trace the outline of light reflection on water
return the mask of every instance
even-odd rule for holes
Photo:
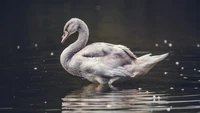
[[[42,2],[38,4],[30,2],[25,2],[16,4],[10,3],[3,4],[5,12],[2,17],[3,28],[2,37],[8,37],[3,39],[1,49],[3,50],[0,56],[1,62],[0,69],[1,73],[0,86],[0,113],[50,113],[55,112],[70,113],[74,112],[83,113],[93,112],[124,113],[149,113],[153,112],[160,113],[166,112],[175,113],[200,113],[200,52],[199,33],[197,29],[199,28],[199,22],[198,7],[193,7],[192,3],[177,5],[170,1],[167,5],[157,5],[162,2],[149,2],[136,0],[135,2],[117,2],[113,4],[98,1],[92,2],[83,2],[79,3],[79,0],[73,1],[66,0],[60,4]],[[100,41],[126,45],[138,56],[151,52],[154,54],[162,54],[166,52],[170,53],[169,57],[157,65],[145,76],[137,77],[126,83],[114,84],[115,88],[106,86],[100,86],[95,84],[91,84],[86,80],[71,75],[63,70],[59,60],[61,51],[76,38],[70,38],[64,45],[60,45],[61,36],[64,23],[72,16],[76,16],[82,18],[89,26],[91,36],[90,43]],[[163,11],[167,7],[169,11]],[[89,15],[93,15],[92,19]],[[70,37],[76,37],[76,35]]]
[[[21,62],[10,59],[10,62],[0,68],[5,70],[5,77],[12,77],[7,80],[12,80],[12,84],[8,88],[4,85],[0,86],[2,92],[8,92],[6,95],[2,93],[0,97],[3,101],[0,105],[0,112],[21,112],[19,113],[28,112],[58,112],[67,113],[76,112],[81,113],[96,112],[103,113],[101,112],[118,113],[148,113],[155,112],[159,113],[168,112],[175,113],[179,112],[184,113],[199,113],[200,107],[200,74],[199,72],[200,68],[199,51],[197,48],[183,49],[173,49],[170,53],[169,57],[154,67],[147,75],[143,76],[137,77],[124,83],[114,84],[115,88],[95,84],[91,84],[86,80],[67,74],[61,66],[59,62],[59,56],[62,50],[38,50],[27,52],[28,51],[22,52],[20,47],[18,58],[24,57]],[[169,51],[165,48],[160,48],[165,50],[161,50],[157,47],[152,54],[163,53],[163,51]],[[135,51],[132,49],[137,56],[149,53],[149,51]],[[18,65],[22,62],[24,62],[24,67],[22,68]],[[1,84],[3,83],[7,85],[8,81],[2,81]]]
[[[144,113],[160,111],[168,111],[190,109],[200,109],[200,104],[199,106],[200,99],[197,99],[198,98],[200,98],[200,94],[195,94],[191,95],[187,94],[181,94],[178,96],[173,95],[165,93],[158,93],[145,90],[131,89],[125,89],[113,90],[107,86],[98,85],[94,84],[89,84],[91,85],[86,86],[79,90],[74,91],[70,94],[66,95],[62,100],[62,108],[63,112],[61,113],[74,112],[84,112],[82,113],[89,112],[106,112],[110,111],[114,112],[127,113],[134,111],[134,112],[137,111],[137,113]],[[191,98],[196,98],[196,99],[192,99],[192,101]],[[188,106],[183,106],[183,105],[187,105]]]
[[[148,75],[144,77],[140,77],[136,78],[128,83],[122,84],[117,85],[115,89],[106,86],[91,84],[80,89],[74,91],[67,95],[62,98],[62,113],[74,112],[85,113],[107,112],[120,113],[132,113],[130,112],[139,113],[147,113],[156,112],[161,113],[166,112],[177,113],[175,112],[188,113],[199,113],[200,107],[199,80],[200,78],[198,70],[199,70],[199,59],[197,51],[189,51],[185,50],[183,51],[171,52],[171,56],[170,56],[164,61],[156,66]],[[136,51],[135,54],[142,54],[147,53],[146,51]]]

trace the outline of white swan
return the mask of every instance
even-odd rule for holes
[[[96,83],[105,84],[111,84],[115,81],[121,78],[128,77],[134,77],[138,75],[143,75],[145,74],[160,61],[167,57],[168,53],[160,55],[154,56],[149,56],[152,54],[148,54],[140,57],[136,57],[128,48],[122,45],[117,45],[101,42],[91,44],[86,46],[87,42],[88,42],[89,32],[87,25],[81,20],[77,18],[73,18],[68,21],[64,27],[63,32],[64,33],[62,37],[61,43],[64,43],[65,41],[69,36],[77,31],[79,32],[78,39],[73,43],[63,50],[60,57],[60,61],[63,68],[68,72],[73,75],[75,75],[86,78],[87,79],[92,82]]]

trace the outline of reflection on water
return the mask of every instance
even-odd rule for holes
[[[158,0],[129,0],[110,2],[95,0],[91,2],[83,2],[83,0],[62,0],[60,2],[40,0],[39,2],[33,0],[21,1],[7,0],[8,2],[2,3],[2,24],[1,35],[2,39],[0,49],[2,50],[0,56],[1,63],[0,68],[0,113],[55,113],[53,112],[71,113],[75,112],[80,113],[93,113],[97,112],[120,113],[166,113],[200,113],[200,62],[199,17],[199,9],[197,0],[191,0],[192,2],[182,0],[183,2],[178,1],[174,2],[167,0],[161,2]],[[63,26],[65,22],[72,17],[77,17],[82,19],[88,24],[90,31],[90,36],[89,43],[98,42],[106,42],[116,44],[122,44],[128,47],[138,56],[151,52],[154,54],[162,54],[166,52],[170,53],[169,57],[157,65],[145,76],[136,77],[132,80],[118,84],[114,84],[115,87],[101,86],[95,84],[91,84],[86,80],[70,75],[64,70],[60,64],[59,58],[62,50],[76,39],[77,34],[70,37],[68,41],[63,45],[60,44]]]
[[[4,73],[0,83],[0,91],[1,89],[0,97],[1,101],[0,106],[0,112],[6,113],[7,112],[24,113],[28,112],[41,113],[56,112],[69,113],[73,112],[84,113],[97,112],[101,113],[104,112],[129,113],[136,112],[140,113],[155,112],[159,113],[168,112],[175,113],[179,112],[184,113],[199,113],[200,109],[200,74],[199,49],[195,48],[185,49],[181,50],[173,48],[173,51],[170,51],[170,56],[162,62],[157,65],[145,76],[140,76],[123,83],[116,84],[112,87],[94,84],[91,84],[86,80],[67,74],[62,68],[59,61],[60,50],[44,50],[46,51],[35,50],[28,52],[22,52],[20,47],[17,59],[18,58],[25,58],[21,60],[10,59],[10,61],[0,68]],[[154,51],[155,53],[163,53],[164,50],[160,50],[161,43]],[[146,51],[133,51],[139,56],[148,52]],[[44,56],[40,57],[42,53]],[[24,62],[24,65],[20,64]]]
[[[200,77],[199,75],[200,71],[199,52],[196,48],[180,50],[175,50],[170,52],[170,56],[162,62],[157,65],[145,76],[140,76],[123,83],[113,84],[115,87],[111,87],[103,85],[91,84],[86,80],[67,74],[60,65],[59,60],[60,51],[56,51],[51,50],[43,52],[47,57],[40,57],[40,51],[31,51],[31,54],[22,54],[26,59],[25,65],[27,66],[22,69],[17,65],[21,64],[11,59],[12,62],[0,68],[4,69],[4,80],[1,81],[0,88],[1,92],[0,97],[2,101],[0,104],[0,112],[12,112],[19,113],[32,112],[36,113],[45,112],[56,112],[69,113],[73,112],[82,113],[98,112],[100,113],[104,112],[129,113],[135,112],[142,113],[148,113],[155,112],[159,113],[168,112],[175,113],[179,112],[184,113],[199,113],[200,107]],[[148,53],[145,51],[134,51],[139,56]],[[157,53],[163,53],[158,50]],[[36,56],[29,56],[32,54]],[[33,59],[35,60],[28,60]]]
[[[134,89],[126,88],[115,90],[113,90],[107,86],[99,85],[95,84],[91,84],[87,86],[86,86],[81,89],[74,91],[70,94],[68,94],[63,98],[62,99],[62,113],[75,112],[83,113],[94,112],[99,112],[99,113],[111,111],[109,112],[126,113],[132,112],[137,113],[147,113],[151,112],[168,111],[180,110],[182,111],[190,109],[200,109],[200,104],[199,106],[200,99],[196,98],[200,98],[200,94],[195,94],[189,95],[185,94],[181,94],[177,96],[176,95],[172,95],[165,93],[158,93],[145,90],[140,89],[142,88]]]
[[[199,52],[196,48],[190,49],[178,50],[174,50],[166,60],[156,66],[150,73],[145,76],[135,78],[124,83],[119,84],[115,84],[115,88],[107,86],[92,84],[83,87],[66,94],[62,99],[62,113],[69,113],[73,112],[84,113],[100,113],[104,112],[123,113],[149,113],[154,112],[161,113],[165,112],[178,113],[176,112],[185,113],[200,113],[200,85],[200,78],[199,74],[200,72]],[[144,51],[136,51],[135,54],[144,54]]]

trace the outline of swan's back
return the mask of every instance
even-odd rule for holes
[[[69,65],[71,65],[72,69],[70,70],[74,71],[71,73],[78,73],[75,75],[80,75],[86,72],[91,72],[94,74],[98,74],[102,73],[103,74],[106,70],[110,70],[127,65],[131,65],[132,63],[136,58],[132,52],[132,55],[131,55],[124,49],[129,49],[124,46],[120,45],[116,45],[105,43],[94,43],[87,46],[81,50],[73,56]],[[81,70],[82,72],[77,72],[77,70]]]
[[[126,47],[121,45],[117,45],[106,43],[100,42],[98,43],[94,43],[87,46],[78,52],[77,55],[84,56],[82,57],[89,58],[101,58],[110,56],[112,57],[123,58],[127,58],[131,60],[132,59],[136,59],[136,56]]]
[[[95,60],[97,60],[99,64],[102,63],[98,61],[102,61],[106,65],[112,64],[108,62],[112,62],[112,61],[116,63],[116,66],[124,65],[132,62],[132,60],[136,59],[136,57],[135,55],[133,59],[133,56],[129,55],[126,51],[121,48],[120,47],[119,45],[115,45],[107,43],[94,43],[87,46],[80,51],[76,54],[73,56],[76,58],[81,58],[83,60],[87,60],[87,62]],[[125,48],[124,45],[123,47]]]

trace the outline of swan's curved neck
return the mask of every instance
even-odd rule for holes
[[[67,65],[66,65],[76,53],[86,46],[87,42],[88,42],[89,32],[87,25],[83,22],[80,21],[78,24],[80,25],[78,25],[78,29],[77,31],[79,32],[78,39],[73,43],[63,50],[62,54],[61,52],[60,61],[61,63],[64,68],[67,68]]]

